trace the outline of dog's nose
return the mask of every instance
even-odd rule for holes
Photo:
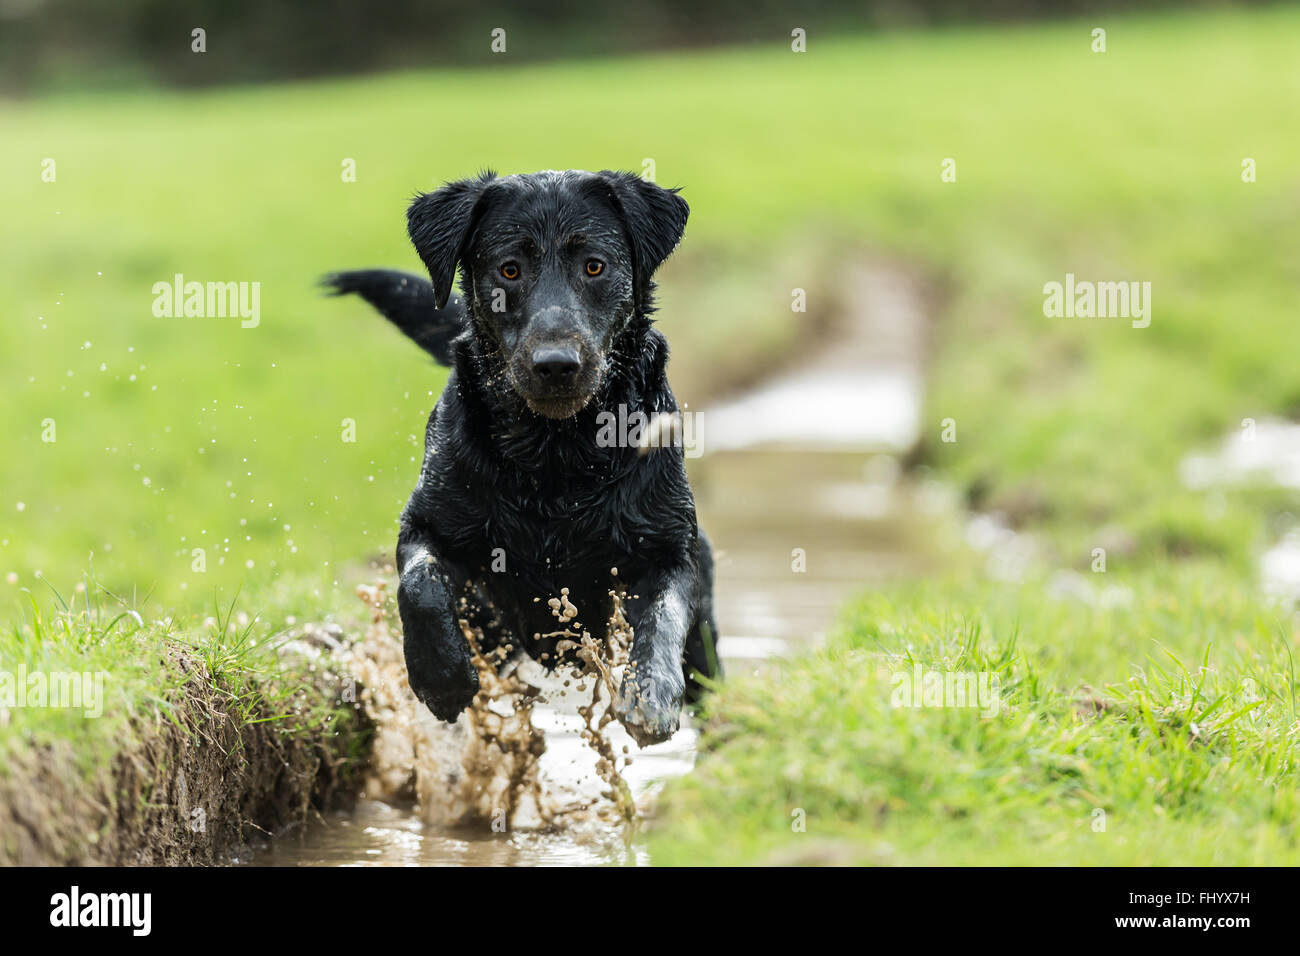
[[[576,349],[570,348],[545,348],[534,350],[532,357],[533,371],[541,378],[555,384],[566,382],[575,376],[580,366],[580,358]]]

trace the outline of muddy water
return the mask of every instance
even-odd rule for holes
[[[701,442],[705,455],[688,461],[701,522],[713,540],[716,560],[716,613],[721,637],[719,651],[730,676],[769,666],[770,660],[822,640],[844,599],[883,578],[916,572],[926,561],[916,542],[927,519],[915,506],[917,495],[900,478],[896,455],[915,441],[920,384],[920,298],[904,275],[865,268],[853,278],[853,310],[840,339],[823,354],[736,401],[703,409]],[[563,816],[552,826],[514,826],[496,833],[488,826],[455,826],[422,808],[392,800],[367,799],[351,814],[335,816],[280,837],[242,862],[259,865],[512,865],[645,864],[649,857],[635,834],[604,813]],[[536,773],[549,797],[563,793],[570,804],[597,803],[605,783],[595,771],[595,755],[582,737],[580,706],[589,699],[534,669],[520,675],[525,683],[542,688],[542,702],[532,706],[532,723],[547,739]],[[689,772],[695,759],[696,732],[687,719],[673,740],[639,751],[615,722],[605,728],[612,751],[628,761],[620,771],[639,807],[648,807],[664,781]],[[409,735],[447,734],[420,715],[410,719]],[[406,740],[399,740],[395,763],[408,759],[401,750]]]
[[[1206,493],[1206,514],[1211,517],[1221,515],[1225,507],[1223,497],[1225,490],[1246,487],[1300,489],[1300,424],[1268,418],[1248,419],[1238,428],[1223,436],[1217,448],[1187,454],[1181,463],[1180,476],[1184,486]],[[1300,602],[1300,525],[1294,515],[1286,514],[1275,519],[1274,533],[1279,536],[1258,559],[1261,588],[1267,596],[1287,602]]]

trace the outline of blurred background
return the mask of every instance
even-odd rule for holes
[[[50,90],[89,84],[128,85],[152,83],[185,87],[307,78],[396,69],[483,65],[486,48],[481,39],[498,27],[515,31],[515,44],[507,44],[513,62],[523,62],[619,55],[650,50],[769,44],[773,36],[788,32],[793,17],[803,29],[823,34],[941,26],[975,22],[1004,23],[1122,9],[1156,9],[1181,5],[1163,0],[1128,5],[1105,0],[989,0],[879,0],[872,2],[821,0],[795,5],[766,0],[701,4],[678,0],[652,0],[634,5],[594,5],[567,0],[542,3],[499,0],[467,6],[452,0],[390,0],[381,4],[296,0],[271,4],[198,0],[181,5],[154,0],[125,0],[110,7],[87,0],[6,0],[1,6],[0,77],[11,90]],[[197,61],[174,41],[199,26],[221,37],[225,55]]]
[[[314,283],[325,270],[375,265],[419,269],[403,229],[409,196],[488,166],[507,172],[566,167],[631,169],[684,189],[693,209],[686,240],[660,278],[675,388],[698,411],[738,396],[864,329],[909,328],[910,422],[882,441],[907,475],[939,475],[966,506],[1040,529],[1060,563],[1085,565],[1101,529],[1125,552],[1154,559],[1201,554],[1242,567],[1284,528],[1290,500],[1274,486],[1216,495],[1212,508],[1178,477],[1181,462],[1250,418],[1286,418],[1300,410],[1300,389],[1287,366],[1296,280],[1297,182],[1291,117],[1300,95],[1293,59],[1300,18],[1291,6],[1116,9],[1104,4],[816,3],[794,14],[775,3],[699,5],[669,0],[594,11],[582,5],[324,4],[42,2],[3,0],[0,25],[4,290],[0,564],[11,583],[77,580],[90,569],[113,588],[151,590],[173,602],[292,570],[332,583],[338,562],[386,551],[417,467],[423,423],[444,375],[360,304],[322,299]],[[1043,286],[1064,277],[1153,282],[1153,323],[1044,317]],[[154,315],[154,286],[180,274],[188,281],[258,283],[261,321]],[[892,321],[889,303],[866,308],[860,270],[881,268],[908,283],[911,317]],[[957,441],[943,441],[941,421],[952,418]]]

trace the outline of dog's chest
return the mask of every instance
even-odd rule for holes
[[[653,546],[647,541],[649,525],[641,508],[630,503],[639,496],[632,482],[609,482],[569,474],[562,479],[544,475],[536,482],[523,475],[470,485],[447,507],[440,509],[439,535],[449,542],[472,571],[515,572],[534,580],[559,579],[575,571],[608,573],[609,568],[629,564],[640,551]]]

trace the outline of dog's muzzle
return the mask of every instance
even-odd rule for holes
[[[558,343],[538,345],[520,355],[511,365],[511,377],[515,390],[535,413],[551,419],[567,419],[581,411],[593,397],[599,384],[600,370],[598,364],[584,360],[582,346],[569,340]]]

